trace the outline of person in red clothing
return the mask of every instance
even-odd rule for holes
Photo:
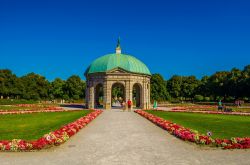
[[[129,112],[131,110],[132,102],[130,99],[127,101],[128,108]]]

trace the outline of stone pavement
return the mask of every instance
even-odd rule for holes
[[[12,153],[0,152],[0,165],[13,165],[17,164],[24,165],[54,165],[58,164],[63,165],[90,165],[94,164],[103,165],[101,164],[110,165],[162,165],[189,165],[203,164],[212,165],[214,164],[219,165],[223,164],[230,165],[250,165],[250,150],[223,150],[215,148],[201,147],[197,145],[181,141],[137,114],[133,112],[123,112],[120,110],[111,110],[103,113],[87,126],[63,145],[46,150],[36,152],[16,153]]]

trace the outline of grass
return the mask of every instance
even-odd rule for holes
[[[22,104],[35,104],[39,102],[37,101],[29,100],[17,99],[19,100],[15,99],[0,99],[0,105],[7,105]]]
[[[215,138],[225,138],[229,139],[232,137],[250,137],[250,116],[228,115],[206,114],[195,113],[175,112],[152,111],[146,111],[148,112],[172,122],[179,124],[187,128],[188,128],[199,131],[200,133],[205,134],[209,131],[211,131],[213,135],[212,137]]]
[[[232,107],[233,111],[236,112],[250,112],[250,108],[244,108],[238,107],[240,108],[236,107]]]
[[[0,110],[27,110],[34,109],[36,108],[28,107],[24,107],[12,106],[14,105],[10,106],[0,105]]]
[[[60,105],[56,104],[35,104],[38,106],[25,107],[13,105],[0,105],[0,110],[41,110],[45,108],[52,107],[57,107]]]
[[[37,139],[50,132],[60,128],[62,126],[74,121],[79,118],[86,115],[92,111],[73,111],[71,112],[60,112],[40,113],[26,114],[10,115],[0,115],[0,140],[25,139],[23,140],[33,140]]]
[[[217,106],[215,106],[207,107],[207,105],[197,104],[191,104],[185,103],[183,104],[175,104],[165,105],[165,107],[173,108],[174,107],[181,107],[186,108],[191,111],[199,110],[206,111],[218,111],[218,110]],[[250,106],[244,106],[240,107],[234,106],[227,106],[227,108],[231,108],[233,111],[234,112],[249,112],[250,114]]]

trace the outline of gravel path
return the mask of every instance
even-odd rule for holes
[[[17,153],[0,153],[0,164],[5,165],[9,164],[13,165],[17,164],[24,165],[45,165],[49,164],[72,165],[90,165],[94,164],[117,165],[129,164],[134,165],[168,165],[186,165],[205,164],[209,165],[214,164],[219,165],[223,164],[228,165],[234,165],[239,164],[246,165],[250,165],[250,150],[224,150],[204,147],[181,141],[137,114],[133,112],[123,112],[119,110],[113,110],[111,111],[106,111],[63,145],[46,150],[37,152]]]

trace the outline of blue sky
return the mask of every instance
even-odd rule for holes
[[[167,79],[176,74],[181,75],[194,75],[200,78],[205,75],[210,75],[217,71],[225,70],[229,70],[235,67],[242,69],[246,65],[250,64],[250,1],[246,0],[199,0],[195,1],[179,0],[154,0],[142,1],[128,0],[120,1],[108,0],[104,1],[90,0],[70,0],[66,1],[62,0],[35,0],[27,1],[0,0],[0,69],[9,68],[19,76],[32,72],[38,73],[51,80],[57,77],[65,79],[74,74],[76,74],[84,78],[83,74],[88,65],[96,58],[103,55],[114,52],[118,36],[121,37],[122,52],[133,55],[147,64],[152,73],[160,73]]]

